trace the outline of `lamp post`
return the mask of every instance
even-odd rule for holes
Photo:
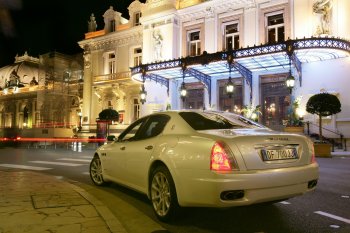
[[[145,68],[142,68],[142,83],[143,81],[141,88],[139,95],[140,93],[140,101],[143,105],[146,101],[147,91],[146,92],[144,84],[145,82],[145,78],[146,72]]]
[[[182,65],[182,82],[179,92],[180,90],[180,95],[183,102],[184,102],[187,95],[187,91],[184,80],[185,76],[186,64],[183,60]]]
[[[183,81],[180,88],[180,95],[183,101],[184,102],[187,95],[187,90],[185,84],[185,82]]]
[[[143,105],[146,101],[147,92],[145,90],[144,84],[142,84],[140,92],[140,100]]]
[[[294,112],[293,105],[292,91],[295,85],[295,79],[293,75],[292,76],[291,65],[292,53],[293,51],[291,47],[287,47],[290,49],[288,49],[289,53],[288,52],[289,60],[289,75],[286,80],[286,85],[289,90],[290,94],[290,117],[289,124],[292,125],[293,125],[293,116]]]
[[[292,77],[291,73],[286,80],[286,85],[290,92],[291,95],[292,92],[293,87],[294,89],[295,83],[295,79],[293,75]]]
[[[82,111],[78,112],[79,120],[79,125],[78,127],[79,133],[82,129],[82,112],[80,112]]]
[[[229,71],[229,78],[227,83],[226,84],[226,93],[228,94],[229,98],[231,98],[233,94],[234,90],[234,85],[232,81],[231,74],[232,69],[233,57],[230,53],[227,58],[228,65]]]
[[[286,85],[290,92],[291,95],[292,92],[293,87],[294,89],[295,83],[295,79],[293,75],[292,76],[291,65],[291,56],[289,56],[289,75],[286,80]]]

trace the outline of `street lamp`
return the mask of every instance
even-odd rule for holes
[[[293,102],[292,89],[294,88],[295,84],[295,79],[293,75],[292,76],[291,65],[291,61],[293,53],[293,47],[291,46],[287,46],[288,55],[289,59],[289,75],[286,80],[286,85],[289,90],[291,96],[290,97],[290,109],[289,124],[292,125],[294,124],[293,117],[295,109],[293,109]]]
[[[290,92],[291,95],[292,92],[293,87],[294,89],[295,83],[295,79],[293,75],[292,76],[291,63],[293,52],[293,48],[290,44],[288,47],[287,45],[287,53],[289,60],[289,75],[287,79],[286,80],[286,85]]]
[[[183,81],[180,88],[180,95],[183,101],[185,101],[185,99],[187,95],[187,90],[185,84],[185,82]]]
[[[234,85],[232,81],[231,75],[232,67],[233,57],[230,53],[230,55],[228,55],[227,59],[229,71],[229,78],[227,83],[226,84],[226,93],[228,94],[229,98],[231,98],[233,94],[234,90]]]
[[[79,123],[78,130],[81,131],[82,127],[82,112],[78,112],[79,119]]]
[[[146,69],[144,68],[142,68],[142,83],[143,81],[141,88],[139,95],[140,93],[140,101],[143,105],[146,101],[147,92],[146,92],[144,84],[145,82]]]
[[[146,101],[147,91],[145,91],[144,83],[143,85],[142,83],[141,89],[139,95],[140,93],[140,100],[143,105]]]
[[[229,76],[229,79],[227,83],[226,84],[226,91],[229,97],[230,98],[231,98],[234,91],[234,85],[231,79],[231,76]]]
[[[294,89],[295,84],[295,80],[294,76],[291,75],[291,71],[290,74],[286,80],[286,85],[290,92],[291,95],[292,92],[293,87]]]
[[[182,65],[182,83],[180,89],[180,95],[183,102],[184,102],[187,95],[187,91],[184,80],[185,76],[186,64],[183,60]]]

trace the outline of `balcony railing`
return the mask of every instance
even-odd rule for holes
[[[123,72],[116,73],[104,75],[99,75],[94,77],[94,82],[97,83],[106,82],[115,81],[130,80],[131,78],[131,73],[130,71],[127,71]]]

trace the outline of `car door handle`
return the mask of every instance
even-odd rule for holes
[[[151,145],[147,146],[146,145],[145,149],[149,150],[153,149],[153,146]]]
[[[121,146],[120,149],[121,150],[125,150],[126,147],[125,146]]]

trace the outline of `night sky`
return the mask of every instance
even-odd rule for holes
[[[129,19],[127,8],[133,0],[0,0],[0,68],[6,65],[13,64],[16,54],[23,55],[26,50],[30,56],[38,57],[38,55],[53,51],[68,54],[74,54],[82,51],[76,42],[84,39],[84,35],[88,30],[87,23],[90,18],[91,13],[94,13],[98,25],[97,30],[103,29],[104,25],[102,16],[109,7],[113,5],[114,10],[121,12],[123,17]]]

